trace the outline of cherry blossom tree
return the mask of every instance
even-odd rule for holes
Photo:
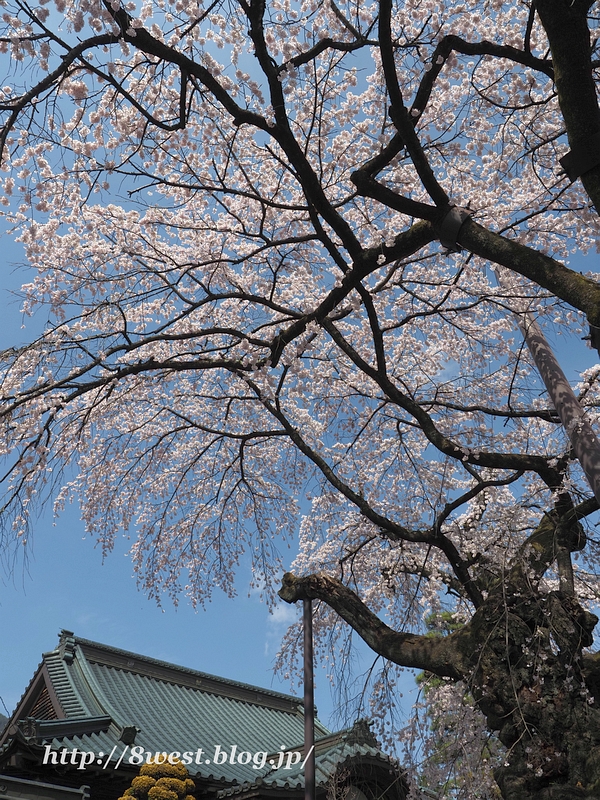
[[[570,266],[569,258],[592,250],[599,233],[600,187],[597,8],[585,0],[406,0],[231,0],[53,0],[2,0],[1,42],[8,78],[0,96],[3,212],[7,230],[21,241],[34,277],[23,288],[23,310],[47,319],[43,333],[27,345],[2,352],[3,549],[26,539],[34,508],[78,498],[87,527],[108,552],[123,531],[133,537],[131,552],[141,583],[150,596],[185,594],[202,604],[215,586],[233,593],[236,566],[244,555],[270,600],[282,582],[278,542],[298,531],[299,553],[279,592],[286,601],[315,599],[322,642],[355,631],[382,660],[372,693],[375,717],[395,699],[385,678],[396,666],[423,669],[438,680],[425,699],[470,741],[469,786],[456,774],[452,790],[469,796],[551,800],[599,797],[600,787],[600,659],[590,649],[597,620],[599,540],[593,528],[598,505],[524,344],[516,319],[526,311],[551,337],[600,344],[600,282]],[[588,349],[589,365],[575,390],[588,423],[597,422],[600,367]],[[426,636],[425,620],[451,613],[458,625],[444,636]],[[493,732],[497,747],[482,744]]]

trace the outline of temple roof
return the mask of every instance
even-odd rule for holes
[[[116,763],[126,749],[124,760],[131,758],[131,747],[141,747],[145,753],[168,752],[193,753],[193,761],[188,766],[189,772],[213,781],[242,782],[255,779],[259,770],[252,764],[240,764],[239,754],[243,752],[275,754],[301,745],[303,740],[303,712],[301,700],[296,697],[221,678],[80,638],[69,631],[62,631],[57,649],[44,654],[40,665],[0,741],[0,748],[18,730],[22,738],[40,745],[50,744],[53,750],[76,748],[109,757],[109,765]],[[326,735],[330,732],[317,720],[315,726],[316,738]],[[223,760],[224,752],[229,756],[222,764],[214,763]]]
[[[395,764],[380,748],[367,723],[363,719],[350,728],[332,733],[315,741],[315,781],[317,786],[324,786],[329,784],[334,776],[341,777],[346,781],[356,772],[369,775],[369,766],[395,773],[397,768]],[[217,795],[221,800],[237,795],[252,794],[253,789],[259,787],[268,790],[272,793],[281,794],[289,790],[304,791],[304,766],[302,760],[298,760],[296,764],[289,769],[268,770],[264,776],[259,776],[252,784],[234,785],[221,790]],[[341,767],[348,774],[340,776]],[[382,792],[380,797],[389,796]],[[335,795],[334,791],[327,794]]]

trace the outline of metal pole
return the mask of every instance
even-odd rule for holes
[[[539,326],[529,313],[523,311],[519,316],[519,325],[540,374],[544,382],[553,404],[571,441],[572,446],[596,498],[600,504],[600,443],[586,417],[585,413],[573,391]]]
[[[312,601],[306,598],[303,602],[304,665],[304,768],[305,790],[305,800],[315,800],[316,791],[315,780],[314,724],[315,713],[314,708],[313,652],[312,619]]]
[[[574,451],[587,479],[596,499],[600,502],[600,442],[596,436],[583,410],[540,327],[521,300],[521,308],[513,310],[526,343],[548,392],[555,409],[559,416],[572,445]],[[506,286],[499,268],[492,267],[493,271],[500,286]]]

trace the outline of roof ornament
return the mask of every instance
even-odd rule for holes
[[[348,741],[354,744],[362,744],[371,746],[379,749],[379,744],[371,729],[371,723],[366,719],[362,718],[357,720],[347,734]]]
[[[136,734],[140,732],[140,728],[134,725],[123,727],[120,736],[118,740],[129,746],[135,743]]]
[[[27,742],[37,740],[39,736],[39,725],[34,717],[27,717],[24,719],[16,721],[17,727],[20,733]]]
[[[59,650],[62,658],[67,664],[71,664],[74,660],[76,641],[73,632],[62,628],[60,635]]]

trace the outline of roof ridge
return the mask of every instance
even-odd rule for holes
[[[339,767],[358,759],[367,759],[372,763],[379,763],[393,769],[397,767],[395,759],[381,750],[380,746],[369,743],[365,738],[372,738],[376,742],[374,735],[369,731],[368,737],[359,729],[364,728],[366,721],[359,719],[352,726],[325,737],[315,742],[315,778],[318,786],[326,785]],[[245,784],[232,785],[217,792],[217,800],[221,800],[238,795],[252,796],[252,789],[262,786],[272,790],[291,789],[301,789],[305,784],[304,762],[300,759],[285,761],[281,758],[276,768],[272,758],[266,771]],[[319,744],[329,745],[320,751]],[[302,750],[301,745],[294,750]]]
[[[227,678],[180,665],[134,652],[75,636],[73,632],[64,629],[60,631],[59,649],[67,640],[71,643],[128,658],[133,661],[139,661],[159,667],[171,669],[177,672],[212,681],[229,686],[247,690],[291,702],[302,706],[302,698],[298,695],[287,694],[255,685]]]
[[[326,734],[320,735],[315,734],[315,738],[314,743],[316,756],[336,747],[347,743],[351,745],[364,745],[383,752],[380,744],[376,737],[371,730],[370,722],[365,718],[359,718],[351,725],[345,728],[335,731],[330,731]],[[304,746],[304,742],[300,742],[287,749],[290,750],[296,750]]]

